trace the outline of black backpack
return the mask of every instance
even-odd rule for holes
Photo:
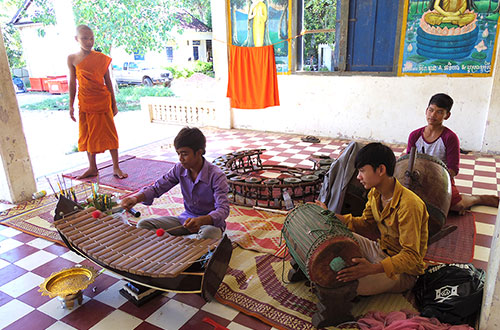
[[[464,324],[469,322],[472,315],[479,311],[481,306],[485,275],[484,271],[476,268],[471,264],[442,264],[430,267],[426,270],[425,274],[419,277],[413,289],[415,296],[417,306],[422,316],[429,317],[434,317],[443,323],[458,324]]]

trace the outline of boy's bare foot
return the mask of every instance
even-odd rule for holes
[[[98,170],[96,169],[92,169],[90,168],[81,175],[76,178],[77,179],[83,179],[89,177],[97,176],[98,174]]]
[[[484,205],[494,207],[498,207],[499,205],[499,197],[494,195],[480,195],[480,200],[478,204],[480,205]]]
[[[118,178],[119,179],[123,179],[128,177],[128,174],[123,172],[123,171],[120,170],[122,169],[115,169],[114,172],[114,176]]]

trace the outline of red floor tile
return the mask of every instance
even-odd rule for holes
[[[110,276],[106,274],[101,274],[99,275],[98,275],[94,282],[85,290],[84,294],[87,296],[92,298],[104,291],[114,284],[119,281],[117,278]]]
[[[116,309],[111,307],[96,300],[90,300],[74,310],[69,314],[59,320],[74,327],[80,330],[85,330],[90,328],[99,322]]]
[[[179,330],[189,330],[193,329],[200,330],[211,330],[217,327],[202,320],[207,317],[221,326],[225,327],[231,322],[228,320],[220,317],[202,310],[199,310],[196,314],[191,317],[184,325],[179,328]]]
[[[477,234],[476,237],[475,245],[491,248],[492,236]]]
[[[145,320],[159,308],[171,299],[166,296],[159,295],[146,303],[140,307],[137,307],[136,305],[129,301],[119,307],[119,309],[140,319]]]
[[[19,300],[35,308],[37,308],[44,304],[50,300],[53,299],[48,296],[44,295],[42,295],[42,293],[38,291],[40,287],[36,287],[16,298]]]
[[[476,212],[472,212],[474,213],[475,221],[494,225],[496,224],[496,221],[497,215],[493,215],[485,213]]]
[[[6,330],[21,330],[19,329],[39,330],[37,329],[43,330],[54,324],[57,320],[37,310],[34,310],[28,314],[23,317],[12,323],[8,326],[3,329]]]
[[[178,293],[171,299],[173,299],[191,306],[199,309],[200,308],[206,304],[206,302],[200,295],[196,294],[186,294]]]
[[[75,266],[75,263],[66,259],[61,257],[58,257],[32,270],[32,272],[36,274],[45,278],[49,277],[52,274],[66,268],[70,268]]]
[[[143,322],[133,330],[162,330],[162,328],[157,327],[147,322]]]
[[[8,295],[1,291],[0,292],[0,306],[1,306],[5,304],[14,299],[14,298]]]
[[[49,246],[43,249],[43,250],[59,256],[63,254],[68,252],[70,250],[65,246],[64,246],[57,244],[53,244]]]
[[[40,250],[38,249],[33,247],[25,244],[10,250],[0,255],[0,258],[10,262],[11,263],[15,263],[15,262],[24,258]]]
[[[259,330],[268,330],[272,328],[271,326],[266,324],[255,318],[247,315],[243,313],[239,313],[232,321],[252,329]]]
[[[15,265],[12,264],[7,266],[0,269],[0,286],[1,286],[22,275],[28,272],[24,269]]]
[[[14,239],[21,242],[26,243],[27,243],[37,238],[33,236],[25,233],[21,233],[17,235],[12,237]]]

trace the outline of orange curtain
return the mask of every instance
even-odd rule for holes
[[[260,47],[242,47],[230,45],[230,59],[227,96],[231,98],[231,107],[243,109],[260,109],[279,105],[279,95],[277,81],[277,74],[274,54],[274,50],[272,45]]]

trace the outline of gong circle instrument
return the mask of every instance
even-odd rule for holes
[[[429,236],[432,236],[441,230],[445,223],[451,203],[451,179],[446,165],[440,159],[426,154],[416,153],[413,148],[413,152],[398,159],[396,163],[394,175],[402,185],[411,190],[421,198],[426,205],[429,216],[428,229],[429,227]]]
[[[352,258],[358,258],[362,256],[359,246],[351,231],[337,218],[333,212],[326,210],[315,204],[303,204],[292,210],[287,216],[282,230],[282,234],[289,252],[301,270],[311,282],[325,288],[333,288],[346,284],[336,279],[337,273],[341,270],[352,265]]]

